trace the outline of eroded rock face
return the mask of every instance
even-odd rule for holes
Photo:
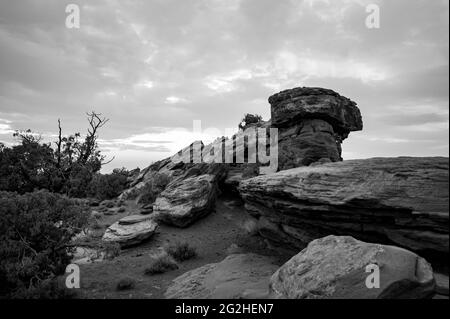
[[[156,214],[159,221],[180,227],[185,227],[203,216],[212,209],[215,197],[214,182],[214,176],[206,174],[185,179],[172,184],[157,198],[154,204],[154,214]]]
[[[272,116],[271,125],[279,129],[279,170],[284,170],[301,166],[307,166],[319,160],[324,159],[334,162],[342,160],[341,153],[341,144],[351,131],[362,130],[362,118],[356,103],[331,90],[319,88],[307,88],[303,87],[283,91],[274,95],[269,98]]]
[[[226,172],[224,166],[219,164],[218,165],[198,164],[187,170],[185,174],[171,182],[156,200],[153,206],[153,214],[158,221],[179,227],[185,227],[191,224],[195,221],[211,212],[214,206],[218,190],[218,182],[224,177]]]
[[[273,274],[270,285],[272,297],[293,299],[314,298],[368,299],[385,298],[422,298],[433,297],[435,286],[432,268],[426,260],[407,250],[392,246],[387,246],[362,242],[350,237],[327,236],[313,241],[302,251],[292,258]],[[367,276],[374,274],[373,268],[369,268],[369,272],[365,272],[368,265],[377,265],[379,269],[379,288],[368,288],[366,280],[370,286],[377,281]]]
[[[402,157],[398,158],[377,158],[362,160],[352,160],[307,167],[302,167],[245,180],[240,183],[239,190],[249,213],[258,219],[260,234],[275,243],[292,247],[303,248],[308,242],[331,234],[340,235],[349,235],[365,241],[393,244],[412,250],[426,256],[430,253],[444,258],[448,258],[449,246],[448,177],[449,159],[440,157],[428,158],[417,158]]]
[[[154,234],[158,226],[158,225],[148,214],[147,216],[141,215],[136,215],[134,216],[128,216],[120,220],[107,228],[103,236],[103,240],[106,241],[115,242],[121,245],[121,247],[126,247],[136,245],[149,238]]]
[[[246,297],[251,298],[262,298],[267,297],[270,277],[278,268],[270,258],[254,254],[235,254],[229,256],[219,263],[208,264],[199,268],[190,271],[174,279],[172,284],[165,293],[165,297],[171,299],[189,299],[193,298],[206,299],[234,299]]]
[[[332,125],[336,133],[346,133],[353,131],[362,130],[362,120],[360,112],[355,103],[349,99],[329,89],[305,87],[300,87],[292,89],[285,90],[269,97],[269,102],[271,106],[272,125],[278,127],[288,126],[295,121],[306,119],[323,119]]]

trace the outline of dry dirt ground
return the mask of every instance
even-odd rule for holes
[[[119,256],[111,260],[106,260],[80,266],[81,287],[76,293],[79,298],[164,298],[164,293],[174,278],[188,271],[210,263],[219,262],[231,253],[230,246],[234,245],[233,253],[246,253],[251,252],[259,254],[272,256],[277,264],[281,265],[290,257],[285,253],[268,249],[262,238],[249,232],[247,224],[248,218],[244,208],[238,199],[230,197],[222,196],[216,202],[216,209],[207,216],[186,228],[182,229],[164,225],[160,225],[156,234],[147,241],[138,246],[122,250]],[[152,261],[151,255],[159,248],[177,242],[187,242],[197,250],[198,256],[193,259],[178,263],[179,269],[156,275],[147,275],[143,273]],[[102,217],[100,223],[106,226],[127,215],[132,214],[136,208],[134,204],[130,202],[126,204],[126,211]],[[133,289],[122,291],[116,289],[117,282],[125,276],[136,281]]]

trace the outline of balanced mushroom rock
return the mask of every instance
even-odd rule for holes
[[[150,215],[133,215],[131,216],[127,216],[108,227],[105,232],[103,236],[103,240],[109,242],[114,242],[118,243],[122,247],[134,246],[151,237],[155,232],[158,226],[158,225],[153,219]]]
[[[218,191],[218,183],[226,176],[226,169],[224,165],[218,164],[195,164],[181,176],[172,181],[166,188],[157,198],[153,206],[153,215],[158,221],[179,227],[186,227],[194,222],[210,213],[214,209],[215,201]]]
[[[279,171],[300,166],[307,166],[319,160],[332,162],[341,161],[341,142],[347,138],[350,132],[362,130],[363,125],[360,111],[354,102],[329,89],[301,87],[280,92],[268,98],[271,105],[271,127],[278,128],[279,148],[278,152],[279,162]]]
[[[172,283],[165,293],[165,297],[171,299],[189,299],[193,298],[208,299],[221,299],[256,298],[267,297],[269,292],[269,281],[271,276],[278,268],[270,257],[262,256],[254,254],[232,254],[219,263],[208,264],[196,269],[194,269],[174,279]]]
[[[330,299],[335,298],[343,299],[412,298],[428,298],[434,296],[435,282],[431,266],[426,260],[407,250],[398,247],[367,243],[359,241],[351,237],[328,236],[311,242],[306,248],[287,262],[274,273],[271,279],[271,294],[273,298],[279,298],[298,299],[309,298],[313,299],[322,298]]]
[[[240,182],[239,190],[248,212],[258,220],[260,234],[275,243],[291,247],[304,248],[308,242],[331,234],[352,236],[358,239],[401,246],[426,256],[433,256],[446,260],[449,250],[449,205],[449,159],[441,157],[423,158],[400,157],[398,158],[376,158],[361,160],[351,160],[314,166],[296,168],[268,175],[256,177]]]

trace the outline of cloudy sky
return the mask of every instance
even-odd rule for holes
[[[0,141],[7,144],[15,142],[11,136],[15,129],[32,129],[50,140],[57,130],[57,119],[61,118],[65,134],[86,130],[85,111],[94,110],[111,119],[101,132],[101,146],[107,155],[117,157],[109,167],[144,167],[153,161],[168,156],[198,137],[192,131],[193,120],[201,120],[203,129],[216,128],[223,136],[226,128],[235,128],[244,113],[259,113],[266,119],[270,118],[269,96],[281,90],[298,86],[317,86],[329,88],[356,101],[363,115],[364,131],[352,133],[343,145],[344,159],[404,155],[419,156],[448,155],[449,151],[449,29],[448,0],[116,0],[77,1],[47,0],[0,0]],[[67,29],[65,7],[71,3],[79,5],[81,17],[79,29]],[[366,6],[371,3],[378,4],[380,9],[380,29],[368,29],[365,24],[367,15]],[[202,138],[212,138],[215,133],[208,132]]]

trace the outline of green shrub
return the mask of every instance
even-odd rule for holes
[[[40,282],[36,285],[29,288],[25,288],[23,287],[18,289],[12,294],[11,298],[16,299],[71,299],[76,297],[76,290],[66,288],[64,283],[54,278],[52,279],[47,279]]]
[[[164,253],[156,257],[156,258],[151,264],[148,268],[145,269],[144,273],[147,275],[151,275],[165,273],[165,272],[178,269],[178,266],[174,260],[169,256],[165,253]]]
[[[0,191],[17,192],[21,194],[39,189],[45,189],[57,193],[62,193],[72,197],[86,197],[89,192],[91,181],[105,163],[105,156],[102,155],[97,143],[99,129],[107,123],[108,119],[102,118],[100,113],[91,112],[87,114],[90,129],[84,138],[79,132],[66,136],[62,135],[61,121],[58,120],[59,133],[56,141],[49,143],[44,143],[42,137],[30,130],[22,131],[16,131],[13,135],[19,143],[8,148],[4,144],[0,144]],[[112,188],[116,189],[115,180]],[[110,190],[105,192],[109,196]]]
[[[104,202],[104,206],[108,208],[113,208],[115,205],[114,201],[110,200]]]
[[[44,293],[39,291],[49,287],[53,289],[49,282],[57,276],[63,274],[67,265],[70,261],[72,249],[70,244],[72,237],[88,225],[89,216],[88,207],[66,197],[46,191],[38,191],[21,195],[16,193],[0,192],[0,297],[13,298],[19,295],[26,296],[28,291],[31,295]],[[56,296],[52,292],[49,296]]]
[[[135,283],[134,279],[128,277],[124,277],[119,280],[116,285],[116,289],[120,291],[126,290],[130,290],[134,288],[135,287]]]
[[[129,173],[126,169],[122,168],[123,169],[114,169],[111,174],[100,174],[98,173],[94,175],[90,183],[89,188],[90,195],[98,199],[103,200],[112,199],[116,197],[121,194],[123,190],[125,190],[129,182],[127,181]]]
[[[165,174],[161,174],[156,172],[147,182],[143,188],[140,192],[140,196],[137,203],[141,204],[146,205],[154,203],[154,202],[159,195],[166,187],[170,183],[170,178]]]
[[[242,164],[243,169],[242,170],[242,177],[245,178],[249,178],[254,177],[259,175],[259,168],[257,164]]]
[[[102,242],[102,250],[104,251],[106,259],[111,260],[120,255],[121,249],[120,245],[118,243],[112,242]]]
[[[90,225],[91,229],[95,230],[99,230],[104,228],[104,226],[99,222],[98,218],[94,218],[96,217],[90,219],[92,220],[92,221]]]
[[[249,113],[245,114],[238,126],[239,129],[244,130],[250,125],[253,124],[260,124],[262,121],[262,116],[261,116],[257,114],[247,114]]]
[[[168,246],[166,250],[168,254],[174,258],[176,260],[180,262],[194,258],[197,256],[197,252],[195,248],[190,246],[187,242],[175,242],[177,243]]]

